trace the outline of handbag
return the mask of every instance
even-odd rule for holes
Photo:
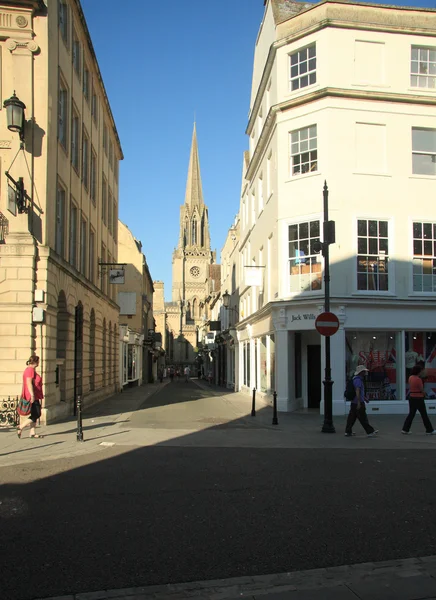
[[[39,401],[40,400],[35,400],[31,405],[31,410],[30,412],[32,420],[34,421],[38,420],[41,416],[41,405]]]
[[[25,398],[21,397],[18,403],[17,410],[18,414],[22,416],[28,416],[31,412],[31,404],[30,400],[26,400]]]

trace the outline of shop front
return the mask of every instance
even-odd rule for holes
[[[143,379],[142,367],[143,363],[143,346],[144,336],[131,330],[126,326],[120,326],[120,379],[122,387],[130,385],[142,385]]]

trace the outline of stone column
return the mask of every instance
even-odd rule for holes
[[[282,308],[277,313],[273,313],[273,321],[275,329],[275,335],[276,371],[276,380],[277,402],[278,411],[286,413],[289,409],[289,391],[290,387],[289,382],[289,333],[287,327],[288,320],[286,314],[286,310]]]

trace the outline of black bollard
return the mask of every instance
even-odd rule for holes
[[[277,406],[277,393],[278,392],[274,391],[273,396],[273,413],[272,424],[274,425],[278,425]]]
[[[256,392],[256,388],[254,386],[253,390],[252,399],[252,405],[251,416],[256,416],[255,399]]]
[[[83,442],[84,440],[83,434],[82,419],[82,400],[80,395],[78,395],[77,398],[77,441],[79,441]]]

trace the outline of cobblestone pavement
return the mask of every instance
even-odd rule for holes
[[[428,557],[360,564],[328,568],[260,576],[234,578],[219,580],[102,591],[57,597],[42,600],[166,600],[233,600],[240,599],[255,600],[259,599],[272,600],[436,600],[436,555]]]

